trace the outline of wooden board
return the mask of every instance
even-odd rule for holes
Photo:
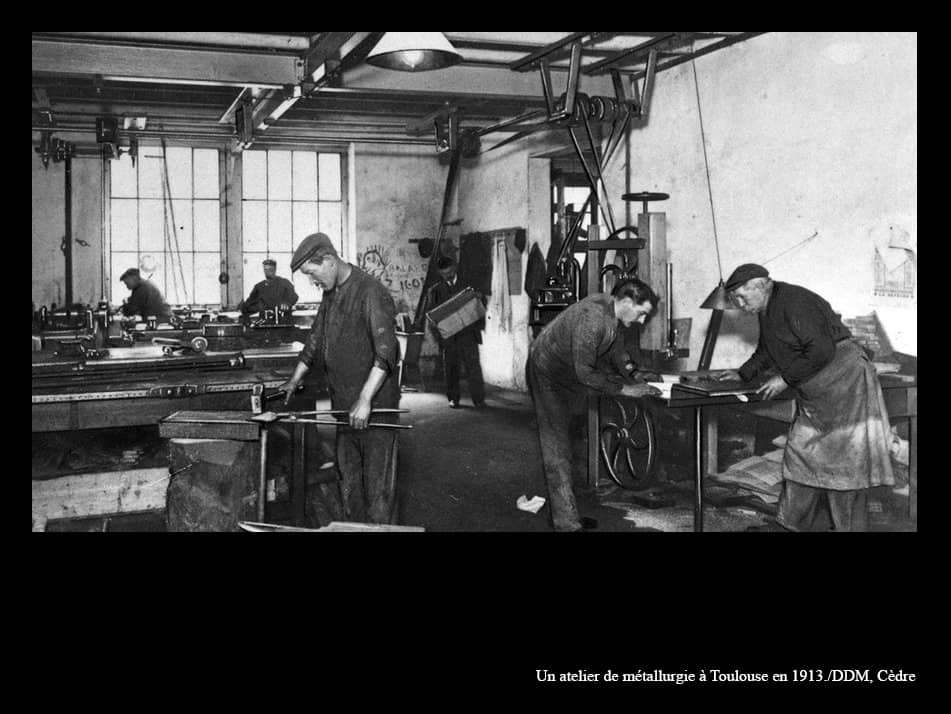
[[[67,476],[43,481],[32,481],[32,506],[34,526],[45,520],[99,516],[114,514],[163,510],[166,504],[166,492],[169,481],[170,470],[166,467]]]

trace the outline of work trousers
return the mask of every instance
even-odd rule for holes
[[[777,522],[789,530],[798,531],[822,530],[817,519],[818,505],[826,498],[834,530],[846,532],[850,531],[859,532],[867,530],[868,516],[868,489],[846,490],[837,490],[813,487],[785,479],[779,503]]]
[[[527,368],[527,377],[535,409],[542,458],[549,497],[549,503],[553,526],[556,531],[576,531],[581,529],[581,525],[573,486],[572,449],[572,402],[579,398],[576,394],[551,382],[543,375],[538,373],[529,361]]]
[[[396,430],[370,427],[364,430],[338,429],[337,440],[337,465],[341,474],[344,505],[347,521],[381,524],[395,524],[397,519],[396,476],[398,442]]]
[[[448,400],[459,401],[460,397],[460,379],[461,365],[465,365],[470,395],[475,405],[483,402],[485,398],[484,384],[479,355],[479,345],[476,339],[476,334],[470,330],[466,330],[443,341],[443,358]]]

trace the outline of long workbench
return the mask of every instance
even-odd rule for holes
[[[295,343],[273,347],[242,350],[241,354],[243,366],[237,368],[221,367],[203,369],[200,360],[184,368],[176,368],[174,356],[164,361],[160,347],[148,345],[110,350],[109,354],[90,368],[67,371],[52,377],[34,378],[32,392],[32,432],[152,425],[175,411],[217,409],[249,409],[251,388],[260,383],[266,388],[274,388],[286,381],[296,364],[301,345]],[[204,355],[211,362],[225,353],[208,352]]]

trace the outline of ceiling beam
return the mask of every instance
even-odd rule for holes
[[[310,43],[306,37],[276,33],[227,32],[47,32],[43,33],[33,33],[34,37],[45,37],[73,42],[96,41],[107,43],[151,44],[157,46],[172,44],[183,46],[206,46],[276,50],[294,54],[299,54],[309,49]]]
[[[92,43],[66,42],[32,39],[32,71],[54,74],[81,75],[98,75],[107,80],[200,84],[222,86],[252,86],[279,89],[286,85],[299,83],[303,78],[304,61],[297,57],[265,53],[231,52],[215,50],[149,48]]]
[[[343,74],[343,86],[349,89],[369,90],[381,94],[394,92],[407,97],[419,92],[427,95],[440,94],[459,97],[474,96],[502,100],[514,100],[519,96],[533,99],[542,99],[541,83],[537,75],[484,67],[458,66],[418,74],[381,69],[363,64]],[[613,95],[613,85],[608,77],[586,77],[580,90],[590,95]]]
[[[546,58],[555,53],[584,38],[597,33],[583,32],[575,32],[557,41],[539,49],[526,56],[515,61],[510,64],[510,69],[517,72],[523,72],[534,68],[535,63],[541,59]]]
[[[721,41],[713,43],[693,52],[689,53],[687,56],[679,57],[668,62],[658,63],[656,72],[660,72],[678,65],[697,57],[705,55],[726,47],[752,38],[759,35],[766,34],[765,32],[743,32],[736,34]],[[645,72],[641,71],[631,77],[632,80],[636,80],[644,76]]]

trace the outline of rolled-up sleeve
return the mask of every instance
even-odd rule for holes
[[[305,341],[304,346],[299,355],[299,361],[304,363],[309,368],[313,368],[315,361],[319,366],[323,366],[323,351],[321,347],[324,339],[326,310],[329,310],[329,299],[325,296],[319,308],[310,331]]]
[[[396,368],[398,359],[398,344],[395,332],[395,307],[392,298],[381,285],[380,289],[368,290],[365,305],[374,359],[374,365],[382,369],[388,374],[392,373]]]

